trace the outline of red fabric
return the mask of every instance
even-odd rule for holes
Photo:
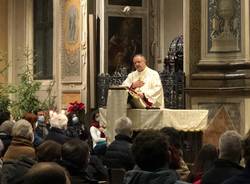
[[[201,184],[201,179],[198,180],[192,183],[195,184]]]
[[[193,182],[193,184],[201,184],[201,179],[203,175],[203,173],[198,173],[194,179]]]
[[[99,122],[98,122],[94,120],[93,119],[90,125],[90,127],[93,126],[98,129],[100,129],[100,126]],[[99,131],[101,132],[101,136],[100,134],[101,138],[106,138],[106,137],[104,133],[105,132]]]
[[[100,126],[99,122],[98,122],[94,120],[92,120],[91,124],[90,122],[90,127],[93,126],[99,129],[100,127]]]

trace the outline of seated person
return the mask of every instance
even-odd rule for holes
[[[23,184],[45,184],[43,183],[50,184],[58,183],[63,184],[69,184],[71,183],[66,171],[64,168],[57,164],[52,162],[43,162],[33,165],[32,167],[24,176],[23,180]]]
[[[45,118],[45,112],[42,110],[38,110],[38,112],[36,112],[37,117],[37,121],[35,130],[35,134],[43,140],[47,135],[48,133],[47,122]]]
[[[104,128],[100,125],[99,120],[100,120],[99,113],[100,112],[95,112],[93,115],[92,120],[90,124],[90,133],[92,140],[93,146],[93,150],[95,154],[104,154],[106,150],[107,140],[106,142],[106,137],[104,133]]]
[[[160,77],[157,71],[154,70],[147,67],[145,57],[142,55],[138,54],[133,57],[133,63],[136,70],[129,74],[127,78],[123,83],[122,85],[126,86],[135,91],[140,97],[146,101],[149,106],[150,102],[153,107],[157,107],[164,108],[164,97],[162,85]]]
[[[166,136],[159,131],[153,130],[147,130],[142,132],[136,137],[134,142],[132,146],[132,152],[134,156],[136,165],[138,165],[132,170],[127,172],[124,178],[123,184],[147,184],[156,183],[162,184],[167,183],[176,184],[187,183],[178,180],[178,176],[176,172],[168,168],[170,156],[169,153],[169,144]]]
[[[34,134],[33,129],[31,123],[26,120],[22,119],[21,119],[16,122],[15,123],[12,129],[12,134],[13,138],[9,147],[4,155],[3,159],[4,161],[8,160],[12,160],[17,159],[21,156],[25,156],[32,159],[35,159],[36,155],[35,154],[35,150],[33,144],[34,138]]]
[[[195,161],[190,174],[188,177],[187,181],[195,184],[199,184],[201,183],[201,179],[204,174],[205,173],[211,168],[214,166],[214,162],[218,157],[218,152],[215,146],[210,144],[204,144],[196,157]]]
[[[61,149],[62,145],[54,141],[50,140],[47,140],[42,143],[36,148],[36,153],[37,161],[40,162],[55,162],[61,159]]]
[[[131,170],[134,166],[134,161],[133,156],[131,150],[132,142],[132,138],[131,138],[133,130],[132,129],[132,124],[131,120],[127,117],[121,117],[116,121],[115,126],[116,126],[115,130],[117,134],[114,141],[108,146],[104,159],[104,164],[108,166],[110,168],[123,168],[126,170]]]
[[[45,138],[45,140],[51,140],[56,142],[62,145],[63,144],[70,139],[66,134],[66,132],[68,120],[67,116],[63,113],[65,112],[63,111],[59,114],[55,113],[57,112],[50,111],[50,123],[51,127],[48,134]]]
[[[239,174],[229,179],[222,183],[225,184],[249,184],[250,182],[250,129],[246,135],[246,136],[242,142],[243,157],[246,165],[245,169]]]
[[[7,120],[3,122],[0,126],[0,138],[2,141],[4,145],[4,150],[2,151],[2,155],[4,155],[8,148],[11,143],[12,139],[12,129],[14,125],[14,122],[9,120]]]
[[[240,166],[241,154],[241,142],[242,136],[238,133],[235,131],[229,130],[231,131],[227,131],[220,136],[219,143],[219,159],[215,161],[214,166],[206,172],[203,176],[201,180],[202,184],[213,184],[222,183],[233,176],[241,173],[243,169],[244,168]]]
[[[90,155],[89,152],[89,147],[87,143],[79,139],[72,139],[63,144],[62,149],[62,157],[60,161],[58,163],[62,166],[67,169],[71,178],[71,182],[76,184],[77,183],[91,183],[96,184],[99,182],[95,180],[90,179],[86,172],[86,168],[87,168]]]
[[[169,145],[170,143],[169,149],[170,147],[171,158],[169,166],[170,168],[176,170],[179,175],[181,180],[186,181],[188,176],[190,173],[190,171],[188,167],[183,158],[183,152],[181,148],[181,138],[180,134],[175,128],[171,127],[165,127],[160,130],[160,131],[165,135],[168,137]]]

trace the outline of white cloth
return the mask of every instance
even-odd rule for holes
[[[116,120],[120,118],[120,117],[127,116],[127,104],[128,92],[124,89],[109,89],[108,94],[107,109],[107,113],[106,120],[101,120],[101,122],[106,122],[106,130],[105,134],[107,137],[109,142],[113,141],[115,136],[115,131],[114,129],[115,125],[114,125]],[[100,118],[102,118],[102,114],[100,114]]]
[[[93,144],[93,149],[95,147],[98,142],[106,141],[106,138],[101,138],[101,133],[99,129],[93,126],[91,126],[90,129],[90,133],[92,138]]]
[[[208,120],[208,110],[192,110],[158,109],[128,109],[127,111],[127,115],[131,120],[133,125],[133,129],[135,130],[150,129],[160,129],[164,127],[172,127],[178,130],[187,131],[201,131],[205,129],[206,129]],[[102,117],[104,122],[106,117],[107,119],[107,110],[103,108],[99,108],[99,111],[101,115],[100,117]],[[114,127],[110,127],[111,129],[113,128],[114,130]]]
[[[127,78],[123,83],[122,85],[130,87],[131,86],[133,82],[140,80],[144,82],[144,84],[141,88],[137,88],[136,91],[139,92],[144,93],[145,97],[151,102],[152,102],[154,107],[157,107],[164,108],[164,95],[161,80],[159,75],[158,72],[147,67],[141,72],[135,71],[134,71],[129,74]]]

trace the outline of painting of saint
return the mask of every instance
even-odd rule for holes
[[[126,67],[128,70],[128,72],[132,70],[132,59],[133,55],[140,53],[142,53],[142,18],[130,17],[118,17],[110,16],[108,19],[109,30],[108,31],[108,70],[109,74],[113,74],[113,73],[121,68]]]
[[[75,6],[71,6],[68,11],[68,38],[67,38],[69,42],[75,42],[77,39],[76,28],[77,30],[76,25],[77,27],[76,23],[77,19],[76,21],[77,17],[77,10]]]
[[[64,40],[65,49],[68,54],[73,55],[79,50],[80,46],[80,0],[71,0],[65,2],[64,11],[64,20],[63,24]]]

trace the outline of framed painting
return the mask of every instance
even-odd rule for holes
[[[127,6],[139,6],[139,7],[143,6],[143,0],[108,0],[108,4],[110,5],[114,5]]]
[[[63,43],[62,54],[62,70],[61,75],[63,84],[64,83],[81,83],[81,72],[80,51],[80,39],[81,41],[80,32],[80,20],[81,22],[80,13],[80,0],[64,0],[63,7],[63,20],[62,25],[63,35],[62,39]]]
[[[107,31],[106,39],[107,45],[106,57],[108,62],[108,74],[112,74],[122,68],[126,67],[128,73],[131,71],[133,66],[132,59],[133,55],[141,53],[145,53],[146,48],[144,43],[146,35],[145,29],[143,30],[144,25],[144,21],[142,17],[126,17],[112,16],[108,16]]]

